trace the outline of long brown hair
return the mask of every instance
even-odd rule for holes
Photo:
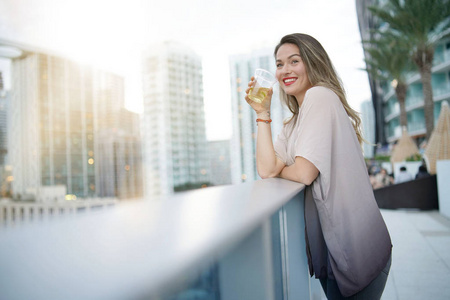
[[[330,89],[338,96],[351,121],[360,145],[364,140],[361,131],[361,120],[358,112],[351,108],[347,101],[342,82],[337,74],[329,57],[322,45],[314,38],[306,34],[295,33],[284,36],[276,47],[274,53],[275,57],[280,47],[284,44],[291,44],[296,45],[299,49],[301,58],[304,64],[310,82],[312,86],[322,86]],[[288,123],[297,118],[299,111],[299,106],[295,96],[287,95],[280,87],[280,98],[294,115],[285,123]]]

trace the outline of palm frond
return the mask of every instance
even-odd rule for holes
[[[412,54],[407,40],[393,31],[386,31],[377,34],[378,38],[366,41],[364,41],[366,53],[368,54],[365,60],[368,72],[369,72],[375,77],[385,80],[390,80],[395,79],[399,82],[405,82],[407,74],[413,70],[414,66],[411,59]]]
[[[426,45],[433,45],[443,37],[450,26],[450,0],[388,0],[384,6],[380,7],[373,6],[369,8],[373,15],[383,22],[387,23],[390,29],[397,31],[408,37],[412,45],[422,45],[422,49]]]

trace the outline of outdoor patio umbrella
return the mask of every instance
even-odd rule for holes
[[[406,127],[402,127],[402,136],[397,143],[394,148],[392,152],[391,158],[391,162],[392,164],[396,162],[401,162],[410,157],[416,154],[419,154],[419,151],[417,145],[409,135]]]
[[[434,129],[429,142],[427,146],[424,154],[425,160],[427,164],[427,168],[430,174],[436,174],[436,162],[439,160],[449,160],[450,158],[450,112],[449,105],[447,101],[443,101],[441,106],[441,110],[437,124]]]

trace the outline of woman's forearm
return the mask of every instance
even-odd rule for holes
[[[258,119],[262,120],[258,125],[256,147],[256,164],[258,172],[261,178],[277,177],[284,166],[284,163],[276,157],[272,139],[270,113],[270,107],[273,90],[271,87],[262,102],[256,102],[249,98],[248,94],[255,84],[254,77],[252,77],[249,83],[249,87],[246,91],[247,94],[245,98],[247,102],[255,111]],[[265,120],[269,122],[264,122]]]
[[[284,167],[280,173],[280,177],[284,179],[288,179],[289,180],[303,183],[300,178],[299,179],[298,173],[295,167],[295,164],[292,165]]]
[[[284,165],[276,157],[272,139],[271,128],[270,123],[258,122],[258,127],[256,147],[256,161],[258,173],[261,178],[266,178],[275,177],[279,175],[281,170]],[[258,115],[259,118],[269,119],[269,118],[262,116]]]
[[[280,177],[286,179],[302,183],[306,185],[310,185],[317,177],[319,174],[319,170],[311,162],[306,159],[302,157],[296,157],[294,164],[285,167],[281,170]]]

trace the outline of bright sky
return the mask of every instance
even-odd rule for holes
[[[308,33],[318,39],[326,49],[343,81],[351,104],[356,110],[360,110],[360,102],[370,99],[370,90],[366,73],[360,70],[364,65],[354,0],[174,0],[170,1],[122,0],[0,0],[0,38],[11,40],[53,50],[78,60],[95,64],[123,75],[125,82],[127,107],[140,112],[142,105],[140,70],[140,51],[148,45],[167,40],[178,41],[190,47],[203,58],[204,94],[207,136],[210,141],[231,138],[231,115],[229,70],[228,59],[229,55],[244,53],[262,47],[274,47],[282,36],[296,32]]]

